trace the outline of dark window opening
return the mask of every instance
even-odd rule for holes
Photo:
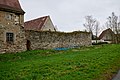
[[[6,33],[6,42],[13,42],[14,40],[14,34],[12,33]]]

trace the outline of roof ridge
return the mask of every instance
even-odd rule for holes
[[[33,19],[27,21],[24,23],[34,21],[42,18],[49,17],[47,16],[42,16],[44,17],[40,17]]]
[[[34,19],[24,22],[25,27],[23,27],[27,30],[32,29],[30,30],[35,30],[36,27],[36,30],[40,30],[43,26],[49,16],[44,16],[42,17],[41,17]]]

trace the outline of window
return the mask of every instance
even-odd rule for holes
[[[6,42],[13,42],[14,40],[14,34],[12,33],[6,33]]]
[[[8,20],[12,20],[12,14],[6,14],[6,19]]]

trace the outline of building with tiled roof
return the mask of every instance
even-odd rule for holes
[[[24,51],[29,50],[46,49],[50,49],[60,47],[80,46],[84,46],[91,45],[91,34],[86,32],[78,32],[68,33],[58,32],[54,32],[52,31],[56,31],[56,27],[54,26],[52,21],[50,17],[51,16],[44,16],[39,18],[24,22],[24,13],[25,13],[22,9],[20,5],[19,0],[0,0],[0,54],[3,53],[12,53]]]
[[[56,31],[56,30],[53,24],[51,18],[50,20],[50,16],[45,16],[43,17],[42,17],[28,21],[24,23],[24,29],[27,30],[40,31]]]
[[[22,9],[18,0],[0,0],[0,53],[13,52],[17,52],[24,51],[26,50],[26,46],[25,43],[26,43],[25,39],[24,28],[23,29],[24,23],[24,13],[25,13]]]
[[[100,34],[99,39],[102,40],[107,41],[105,42],[109,41],[111,43],[113,40],[115,36],[114,32],[109,28],[105,30]]]

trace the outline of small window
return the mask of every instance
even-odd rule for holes
[[[12,33],[6,33],[6,42],[13,42],[14,40],[14,34]]]
[[[12,14],[6,14],[6,19],[8,20],[12,20]]]

